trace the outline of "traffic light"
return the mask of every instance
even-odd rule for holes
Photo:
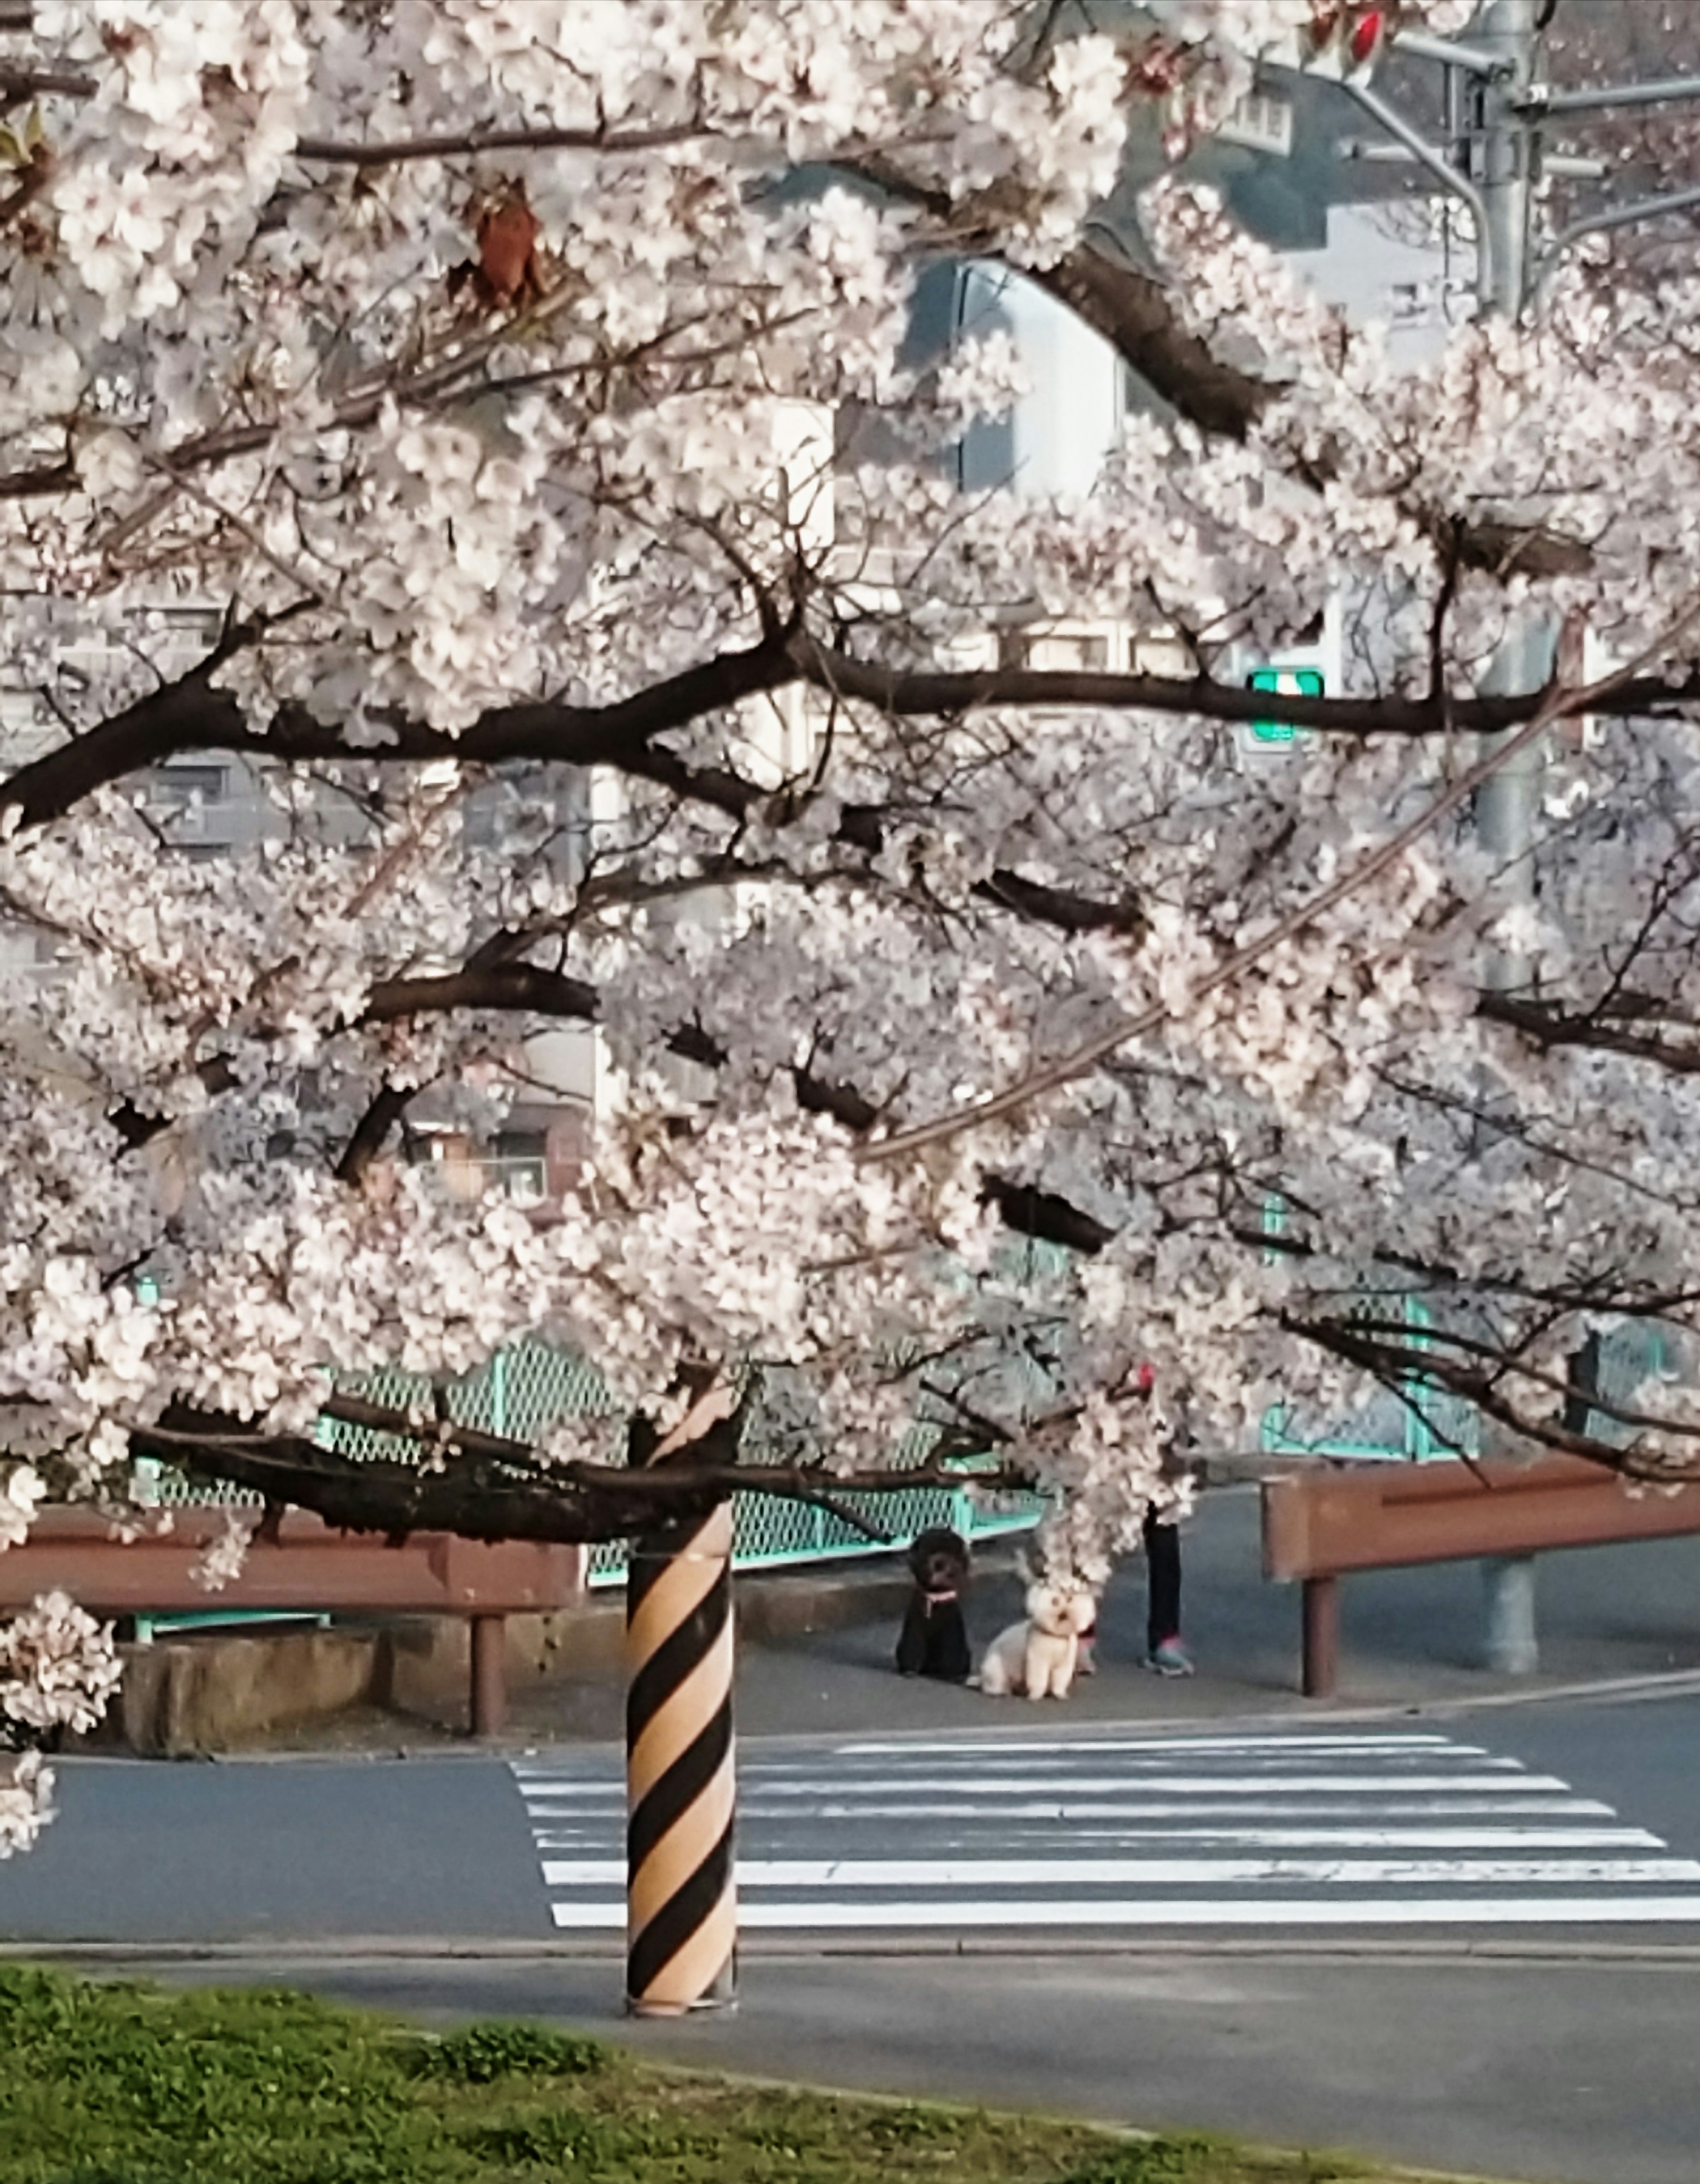
[[[1399,11],[1393,4],[1363,5],[1360,0],[1317,0],[1310,28],[1300,33],[1290,58],[1284,52],[1279,59],[1308,73],[1352,84],[1367,84],[1379,60]]]
[[[1285,668],[1271,665],[1254,670],[1246,678],[1246,688],[1278,695],[1317,698],[1325,694],[1325,677],[1318,668]],[[1251,722],[1250,730],[1253,740],[1262,745],[1291,744],[1299,732],[1294,725],[1274,718]]]

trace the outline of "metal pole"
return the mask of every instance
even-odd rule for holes
[[[1539,111],[1544,114],[1608,111],[1627,108],[1677,102],[1700,98],[1700,77],[1661,79],[1643,83],[1603,86],[1592,90],[1549,92],[1540,103]]]
[[[1536,1557],[1530,1555],[1489,1559],[1482,1563],[1487,1622],[1485,1652],[1486,1666],[1495,1673],[1512,1676],[1534,1674],[1539,1669],[1538,1638],[1536,1620]]]
[[[1477,281],[1480,312],[1519,324],[1529,299],[1536,127],[1519,109],[1533,80],[1536,43],[1536,0],[1488,0],[1475,31],[1479,45],[1501,59],[1501,72],[1483,84],[1479,185],[1482,204]],[[1532,907],[1535,895],[1533,856],[1543,759],[1539,745],[1530,745],[1495,772],[1482,785],[1475,808],[1480,838],[1498,866],[1498,900],[1507,911]],[[1482,1565],[1489,1665],[1507,1674],[1530,1674],[1537,1668],[1533,1559],[1488,1562]],[[1508,633],[1482,682],[1485,694],[1522,694],[1544,682],[1545,632],[1525,616]],[[1530,967],[1515,947],[1492,950],[1485,968],[1485,983],[1504,992],[1524,984]]]
[[[1517,110],[1534,75],[1536,0],[1487,0],[1478,28],[1478,43],[1501,64],[1498,71],[1484,84],[1480,183],[1485,220],[1478,272],[1478,289],[1483,309],[1519,320],[1525,302],[1531,196],[1532,126]]]
[[[1306,1697],[1334,1697],[1337,1688],[1339,1650],[1339,1579],[1331,1575],[1308,1577],[1301,1584],[1301,1691]]]
[[[471,1618],[470,1646],[470,1710],[471,1734],[477,1738],[493,1738],[501,1734],[506,1719],[505,1655],[505,1618],[499,1614],[477,1614]]]

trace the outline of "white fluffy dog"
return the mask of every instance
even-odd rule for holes
[[[1031,1699],[1066,1698],[1076,1674],[1081,1636],[1094,1627],[1097,1606],[1090,1589],[1079,1582],[1037,1580],[1029,1586],[1025,1599],[1027,1619],[1007,1628],[993,1641],[984,1657],[978,1680],[980,1688],[992,1696],[1024,1694]]]

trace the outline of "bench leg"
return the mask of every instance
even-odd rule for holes
[[[471,1729],[474,1737],[490,1738],[499,1735],[504,1724],[506,1713],[504,1618],[500,1615],[475,1615],[471,1624]]]
[[[1535,1595],[1536,1558],[1530,1555],[1488,1559],[1482,1563],[1486,1625],[1485,1651],[1486,1666],[1491,1672],[1518,1677],[1536,1673],[1539,1664]]]
[[[1301,1691],[1305,1696],[1323,1698],[1334,1696],[1337,1686],[1339,1643],[1339,1580],[1331,1575],[1306,1579],[1302,1585],[1302,1629]]]

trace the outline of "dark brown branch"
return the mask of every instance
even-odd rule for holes
[[[490,710],[458,735],[406,718],[387,722],[390,740],[375,747],[351,745],[342,727],[318,721],[300,707],[282,710],[263,731],[252,728],[237,700],[209,681],[231,644],[186,675],[17,770],[0,788],[0,809],[17,805],[24,826],[48,822],[97,789],[191,750],[226,750],[294,765],[314,762],[413,763],[450,758],[482,766],[520,761],[609,766],[742,818],[762,802],[764,791],[726,769],[693,768],[655,744],[660,736],[747,699],[803,680],[837,697],[859,699],[900,717],[955,716],[981,708],[1141,710],[1242,724],[1268,710],[1263,694],[1206,677],[1006,668],[967,672],[888,669],[802,636],[721,655],[605,706],[543,700]],[[1531,719],[1550,692],[1430,702],[1427,699],[1283,697],[1283,713],[1294,725],[1330,734],[1416,736],[1508,731]],[[989,880],[993,900],[1073,931],[1102,924],[1136,931],[1139,912],[1129,905],[1096,905],[1007,872]],[[1700,699],[1700,673],[1678,682],[1655,675],[1627,678],[1591,705],[1601,716],[1636,716]],[[839,833],[845,845],[877,852],[882,833],[877,808],[846,806]]]
[[[437,1014],[459,1010],[499,1012],[520,1011],[590,1022],[599,1013],[599,994],[588,982],[521,961],[478,966],[438,977],[400,978],[382,981],[372,987],[358,1021],[361,1025],[376,1025],[422,1014]]]
[[[1527,1444],[1584,1458],[1630,1479],[1666,1481],[1700,1476],[1700,1464],[1649,1457],[1634,1447],[1620,1448],[1554,1421],[1530,1416],[1507,1396],[1501,1384],[1502,1373],[1516,1371],[1515,1360],[1504,1358],[1495,1369],[1458,1364],[1429,1349],[1374,1340],[1340,1323],[1313,1322],[1284,1315],[1280,1323],[1290,1331],[1385,1381],[1427,1380],[1470,1402],[1483,1414]],[[1591,1394],[1589,1407],[1602,1407]]]
[[[390,722],[391,741],[371,749],[351,745],[341,728],[318,721],[300,707],[281,710],[264,731],[253,730],[235,697],[210,685],[211,672],[230,654],[228,645],[184,677],[17,770],[0,788],[0,810],[16,805],[25,827],[59,817],[96,789],[190,750],[226,750],[293,763],[344,760],[413,761],[457,758],[467,763],[495,765],[521,760],[580,766],[606,765],[639,774],[662,767],[666,755],[650,752],[652,739],[711,712],[796,680],[796,670],[783,652],[765,644],[720,655],[605,706],[577,706],[560,701],[538,701],[488,711],[458,736],[410,719]]]
[[[1142,710],[1236,724],[1255,722],[1269,710],[1267,694],[1204,677],[1188,679],[1134,673],[1003,667],[970,671],[914,671],[888,668],[800,636],[792,640],[791,653],[805,679],[840,698],[858,699],[898,717],[956,716],[984,708],[1038,710],[1069,706],[1106,710]],[[1461,697],[1435,704],[1426,698],[1282,696],[1282,714],[1295,726],[1334,734],[1424,738],[1459,730],[1496,734],[1529,722],[1554,694],[1549,689],[1518,694]],[[1602,715],[1634,716],[1700,698],[1700,677],[1692,673],[1679,683],[1651,675],[1626,679],[1589,709]]]
[[[348,1457],[305,1437],[251,1433],[227,1419],[198,1422],[184,1412],[158,1425],[132,1429],[132,1446],[198,1477],[225,1480],[314,1512],[332,1524],[394,1535],[443,1529],[475,1539],[524,1539],[579,1543],[619,1538],[656,1523],[695,1513],[733,1491],[824,1503],[874,1539],[883,1539],[876,1527],[844,1506],[844,1496],[906,1492],[919,1488],[960,1489],[969,1479],[993,1491],[1028,1486],[1031,1476],[1013,1466],[975,1473],[937,1462],[838,1475],[820,1467],[692,1461],[688,1452],[666,1464],[639,1470],[575,1461],[553,1464],[529,1444],[451,1423],[419,1422],[408,1412],[340,1392],[326,1405],[326,1417],[403,1440],[420,1450],[421,1462]]]
[[[1459,1331],[1441,1327],[1425,1332],[1420,1357],[1428,1362],[1414,1369],[1434,1372],[1443,1359],[1436,1358],[1435,1347],[1474,1360],[1497,1377],[1516,1379],[1568,1398],[1579,1394],[1573,1379],[1563,1379],[1531,1365],[1515,1354]],[[1669,1434],[1679,1439],[1700,1440],[1700,1425],[1630,1407],[1608,1396],[1596,1382],[1585,1391],[1585,1407],[1631,1429]],[[1408,1329],[1402,1323],[1354,1317],[1350,1326],[1354,1336],[1408,1343]]]
[[[0,67],[0,105],[8,105],[43,96],[91,97],[97,87],[93,79],[83,74],[67,71]],[[3,16],[0,16],[0,28],[6,27]]]
[[[1700,1045],[1680,1045],[1651,1033],[1630,1030],[1620,1022],[1586,1011],[1567,1013],[1551,1006],[1502,993],[1484,991],[1477,999],[1477,1015],[1507,1026],[1547,1049],[1572,1046],[1617,1054],[1647,1061],[1675,1075],[1700,1073]]]
[[[1083,242],[1050,269],[1023,270],[1108,341],[1123,359],[1171,408],[1209,435],[1245,443],[1285,390],[1281,386],[1225,364],[1182,323],[1169,290],[1156,276],[1125,259],[1114,258]],[[1591,566],[1591,554],[1583,543],[1533,529],[1493,522],[1459,523],[1431,511],[1412,510],[1422,529],[1463,567],[1497,574],[1548,577],[1583,573]],[[1325,448],[1307,461],[1294,463],[1294,475],[1312,488],[1324,488],[1339,476],[1339,453]]]
[[[1285,391],[1282,384],[1226,362],[1184,324],[1172,288],[1153,270],[1084,239],[1048,269],[1021,265],[1021,276],[1045,289],[1104,338],[1136,375],[1173,410],[1211,437],[1246,443]],[[1516,572],[1538,578],[1584,573],[1592,564],[1591,552],[1578,541],[1491,521],[1454,526],[1444,514],[1413,506],[1408,510],[1427,536],[1439,539],[1452,530],[1456,551],[1463,567],[1502,575]],[[848,170],[922,210],[936,224],[939,242],[968,257],[1001,258],[1001,224],[995,207],[980,207],[972,195],[961,199],[910,178],[896,159],[869,151],[840,162]],[[1291,462],[1291,476],[1313,489],[1322,489],[1340,476],[1339,451],[1325,448]]]
[[[1134,937],[1144,933],[1147,922],[1143,910],[1134,902],[1102,903],[1073,892],[1037,883],[1010,871],[998,870],[973,889],[979,899],[1012,911],[1026,918],[1069,933],[1112,930]]]
[[[430,136],[359,143],[315,137],[298,138],[294,155],[304,162],[371,168],[421,159],[443,159],[510,150],[582,149],[613,153],[662,148],[692,141],[705,133],[699,125],[677,125],[625,131],[590,128],[549,128],[469,131],[457,135]]]
[[[1048,1242],[1090,1256],[1101,1251],[1113,1240],[1116,1231],[1061,1196],[990,1174],[981,1182],[982,1201],[995,1206],[1008,1228],[1037,1240]]]
[[[1244,443],[1282,388],[1220,361],[1201,339],[1183,326],[1168,289],[1156,275],[1082,242],[1051,268],[1022,270],[1107,341],[1128,365],[1168,404],[1207,434]]]
[[[829,1115],[853,1134],[861,1135],[870,1130],[879,1118],[878,1106],[852,1086],[821,1078],[807,1069],[795,1068],[792,1072],[799,1106],[805,1112]]]
[[[391,1132],[406,1112],[415,1088],[402,1088],[386,1081],[364,1112],[333,1171],[338,1181],[358,1184],[381,1154]]]

